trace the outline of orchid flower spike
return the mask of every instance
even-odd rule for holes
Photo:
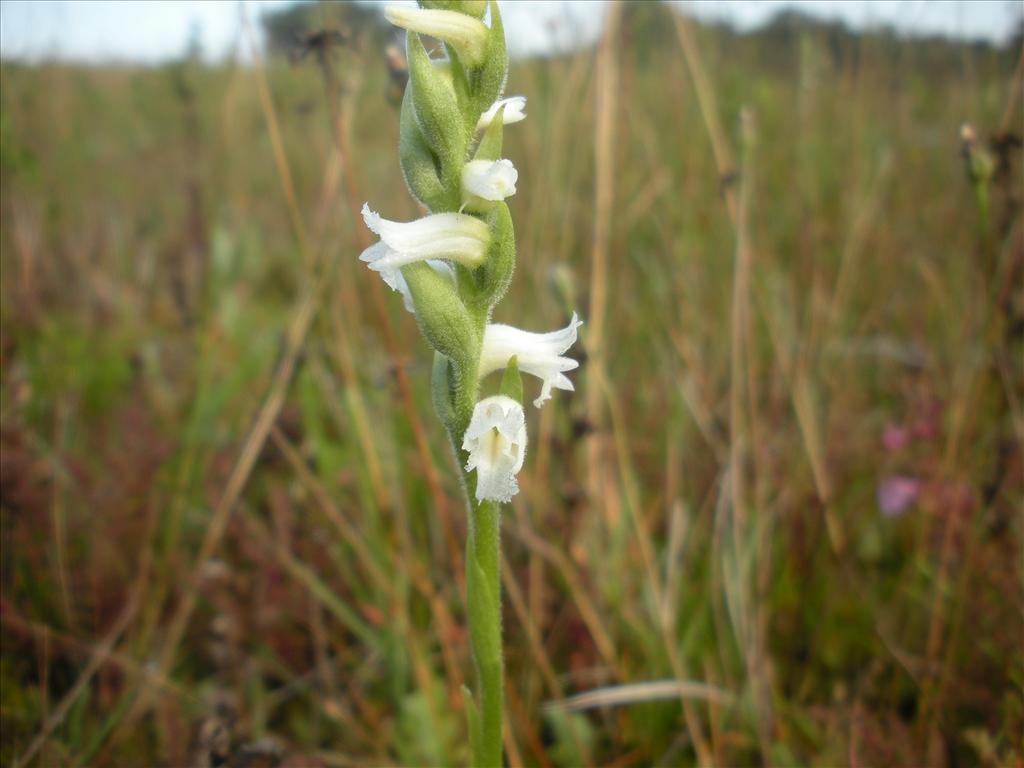
[[[573,383],[563,374],[578,367],[578,361],[562,356],[577,340],[577,329],[582,323],[574,312],[570,323],[563,329],[543,334],[524,331],[511,326],[499,324],[488,324],[485,329],[479,366],[479,374],[481,378],[494,371],[504,368],[513,355],[517,356],[519,369],[543,380],[540,396],[532,402],[538,409],[551,395],[551,388],[574,391]]]
[[[512,398],[504,395],[495,395],[476,403],[470,423],[465,433],[462,446],[469,454],[466,471],[477,471],[476,499],[480,502],[489,500],[508,504],[519,489],[516,476],[523,466],[527,444],[527,435],[524,410],[521,404]]]
[[[500,159],[496,161],[482,160],[472,160],[465,164],[462,176],[462,182],[464,194],[494,202],[503,200],[516,192],[516,182],[518,178],[518,173],[511,161],[506,159]]]
[[[405,29],[435,37],[453,46],[463,61],[471,67],[476,67],[483,61],[489,28],[479,20],[457,11],[413,8],[392,5],[384,7],[384,15],[392,24]]]
[[[522,96],[513,96],[496,101],[481,115],[476,126],[477,132],[485,129],[491,124],[500,108],[504,107],[502,123],[506,125],[515,123],[524,120],[526,116],[524,111],[526,104],[526,98]]]

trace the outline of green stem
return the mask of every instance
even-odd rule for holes
[[[468,510],[468,531],[466,549],[467,610],[471,648],[477,674],[478,704],[468,699],[473,768],[502,768],[503,668],[501,626],[500,542],[500,505],[492,501],[476,502],[476,474],[465,471],[465,453],[461,448],[461,440],[471,420],[478,392],[466,382],[476,382],[476,369],[455,372],[451,361],[438,352],[435,356],[432,383],[435,407],[448,433],[461,477]],[[482,337],[485,318],[481,317],[478,335]],[[470,356],[474,362],[479,354]]]
[[[471,734],[474,768],[502,768],[503,674],[501,623],[500,546],[500,505],[493,502],[475,503],[474,498],[475,475],[463,474],[470,515],[466,551],[467,608],[470,640],[477,675],[478,699],[478,716],[470,718],[471,726],[476,732]]]

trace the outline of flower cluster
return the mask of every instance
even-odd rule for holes
[[[541,380],[540,394],[533,402],[537,408],[551,396],[551,389],[574,390],[566,374],[579,364],[564,355],[577,338],[578,318],[574,315],[566,328],[547,333],[534,333],[490,321],[492,311],[508,287],[513,268],[515,245],[511,218],[504,200],[515,193],[518,174],[511,160],[501,157],[503,126],[525,119],[525,97],[500,98],[507,71],[504,33],[496,1],[450,0],[443,2],[421,2],[422,8],[387,7],[384,14],[393,24],[406,29],[410,79],[401,110],[400,151],[403,172],[411,194],[431,212],[411,223],[387,220],[364,204],[364,222],[381,239],[363,252],[360,258],[403,298],[406,309],[415,314],[424,335],[435,350],[434,401],[454,446],[463,451],[464,464],[477,502],[508,502],[518,490],[517,475],[524,463],[527,435],[519,370]],[[482,378],[505,369],[500,394],[478,400]],[[429,55],[420,35],[428,35],[443,41],[448,57],[439,60]],[[489,25],[482,20],[489,9]]]

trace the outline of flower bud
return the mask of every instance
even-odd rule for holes
[[[472,160],[464,166],[462,177],[463,192],[467,200],[472,200],[474,197],[493,202],[502,200],[516,193],[517,171],[511,161],[503,158],[496,161],[482,160]]]
[[[488,28],[478,19],[454,10],[417,9],[400,6],[387,6],[384,11],[384,15],[392,24],[411,31],[429,35],[444,41],[454,48],[463,62],[470,67],[475,67],[483,61],[488,37]]]

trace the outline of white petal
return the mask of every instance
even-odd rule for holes
[[[400,269],[397,269],[386,273],[380,273],[385,280],[393,289],[400,293],[403,299],[403,305],[407,312],[411,314],[415,314],[415,308],[409,287]],[[391,276],[390,282],[387,275]]]
[[[522,121],[526,116],[524,111],[526,103],[526,98],[522,96],[513,96],[497,101],[481,115],[476,126],[477,131],[483,130],[489,126],[501,107],[505,107],[502,123],[506,125]]]
[[[394,253],[392,249],[382,240],[365,249],[360,256],[360,260],[366,263],[370,269],[379,273],[386,284],[394,290],[398,290],[396,280],[401,279],[400,273],[397,269],[384,266]]]

